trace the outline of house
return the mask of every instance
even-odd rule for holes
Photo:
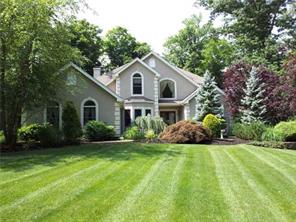
[[[66,91],[59,92],[59,97],[54,104],[48,104],[46,108],[35,112],[40,114],[31,115],[30,122],[49,122],[61,128],[63,103],[66,101],[73,101],[79,115],[82,127],[88,120],[99,120],[115,126],[116,134],[119,135],[139,116],[149,115],[162,117],[167,124],[171,124],[181,120],[194,118],[196,102],[195,97],[198,88],[202,82],[203,78],[194,74],[174,66],[154,52],[151,52],[141,59],[137,58],[126,64],[107,73],[101,73],[100,68],[94,68],[93,76],[90,75],[76,65],[72,63],[62,69],[67,71],[65,77],[65,83],[68,86]]]

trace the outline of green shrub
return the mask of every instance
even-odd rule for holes
[[[145,138],[145,135],[143,131],[139,130],[140,129],[136,126],[132,126],[134,127],[127,128],[123,135],[125,139],[127,139],[140,140]]]
[[[63,110],[62,121],[63,119],[63,130],[64,138],[67,143],[77,143],[81,137],[82,135],[82,131],[78,115],[74,106],[73,102],[67,102],[64,109]]]
[[[274,128],[272,127],[268,127],[262,135],[262,140],[265,141],[284,141],[283,135],[280,134],[275,132]]]
[[[162,118],[158,117],[152,117],[149,115],[145,116],[137,117],[135,121],[136,126],[142,131],[145,132],[151,129],[152,130],[157,134],[161,133],[165,129],[166,125]]]
[[[0,131],[0,144],[3,144],[5,141],[4,132],[2,131]]]
[[[106,124],[100,121],[90,121],[85,125],[84,132],[85,138],[91,141],[103,141],[110,140],[114,139],[115,135],[115,131],[113,126],[106,125]]]
[[[264,132],[262,136],[262,140],[271,141],[296,141],[296,121],[294,120],[295,121],[282,122],[278,123],[274,128],[269,128]]]
[[[151,129],[147,130],[147,132],[145,133],[145,137],[148,142],[151,142],[154,138],[158,137],[157,136],[152,129]]]
[[[43,147],[58,146],[62,144],[61,133],[54,127],[51,124],[48,123],[44,124],[33,124],[26,126],[21,127],[18,131],[18,133],[19,139],[25,141],[26,143],[37,142],[39,141],[41,146]]]
[[[43,126],[42,124],[33,124],[29,125],[23,126],[18,130],[18,135],[19,139],[26,142],[31,141],[39,141],[40,137],[40,131]]]
[[[219,118],[216,116],[212,114],[207,114],[203,120],[202,125],[210,129],[212,133],[213,136],[218,137],[220,136],[221,130],[223,127],[225,121],[223,119]]]
[[[247,140],[256,140],[260,141],[263,133],[265,132],[266,127],[264,123],[260,122],[255,122],[248,124],[238,123],[234,123],[233,127],[232,132],[236,137]]]
[[[62,145],[63,141],[62,140],[62,133],[58,130],[52,125],[48,123],[45,124],[41,126],[39,133],[39,137],[40,145],[43,147],[54,147]]]

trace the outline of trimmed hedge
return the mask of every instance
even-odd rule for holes
[[[294,120],[295,121],[282,122],[278,123],[274,128],[267,128],[265,132],[264,132],[262,136],[262,140],[271,141],[296,141],[296,121]]]
[[[203,120],[202,125],[210,129],[212,133],[213,136],[218,137],[220,136],[221,130],[223,126],[225,121],[222,119],[212,114],[207,114]]]
[[[115,138],[115,130],[113,126],[106,125],[106,124],[100,121],[90,121],[85,125],[84,130],[84,134],[85,138],[91,141],[104,141],[111,140]]]

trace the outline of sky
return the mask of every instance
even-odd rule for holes
[[[122,26],[128,29],[131,34],[139,41],[146,42],[151,46],[153,50],[159,53],[163,53],[163,44],[169,36],[176,34],[183,26],[182,22],[191,15],[201,13],[205,22],[209,17],[209,12],[202,8],[194,7],[194,0],[114,0],[86,0],[88,5],[95,13],[90,10],[85,10],[79,14],[79,18],[84,18],[103,29],[103,34],[115,26]]]

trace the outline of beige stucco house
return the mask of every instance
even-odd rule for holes
[[[99,120],[115,126],[117,135],[121,134],[125,128],[129,126],[138,116],[150,115],[162,117],[168,124],[174,123],[180,120],[194,118],[196,102],[195,97],[198,88],[202,82],[203,78],[194,74],[174,66],[167,61],[155,52],[151,52],[142,58],[137,58],[129,63],[107,73],[101,73],[99,68],[94,68],[94,72],[92,76],[84,71],[76,65],[72,63],[63,68],[66,72],[66,77],[67,90],[59,93],[61,95],[56,103],[49,105],[42,110],[42,115],[32,115],[30,121],[39,122],[46,121],[61,127],[62,121],[62,112],[64,101],[73,101],[76,107],[82,126],[89,120]]]

